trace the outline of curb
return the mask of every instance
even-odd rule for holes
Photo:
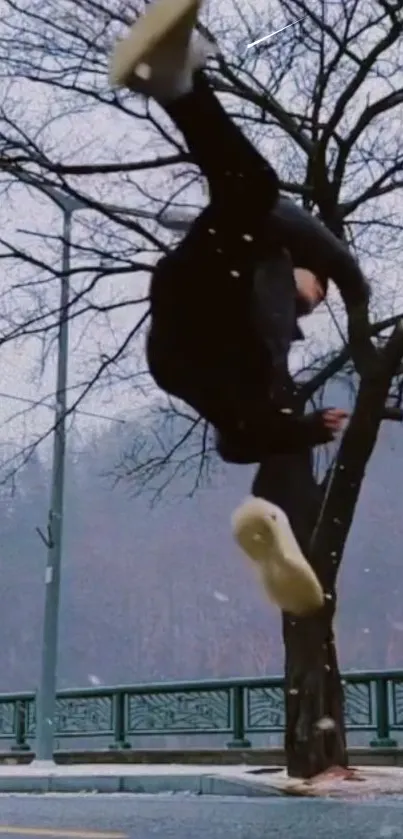
[[[206,749],[177,749],[139,748],[84,750],[54,750],[54,760],[57,766],[72,766],[93,765],[95,773],[98,765],[114,766],[117,774],[121,771],[120,767],[142,764],[146,766],[163,765],[199,766],[201,772],[206,765],[210,769],[213,765],[220,767],[241,765],[245,766],[270,767],[283,769],[285,765],[285,751],[279,747],[258,748]],[[396,748],[382,747],[352,747],[348,749],[349,761],[352,765],[383,767],[403,766],[403,745]],[[19,750],[0,751],[0,766],[30,765],[35,759],[35,752],[29,749],[20,751]]]
[[[60,775],[39,774],[34,776],[26,775],[0,777],[0,793],[26,794],[63,793],[124,793],[156,795],[166,793],[187,793],[196,795],[250,797],[283,797],[284,793],[267,785],[230,778],[211,775],[151,775],[121,776],[89,775],[64,777]]]

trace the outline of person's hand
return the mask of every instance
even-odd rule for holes
[[[307,439],[312,446],[325,444],[333,441],[338,433],[342,430],[344,424],[350,415],[344,409],[330,408],[325,408],[304,416],[301,421],[306,426]]]
[[[348,412],[342,409],[333,408],[329,408],[322,411],[322,419],[324,428],[329,431],[329,432],[333,438],[343,429],[344,424],[349,417]]]

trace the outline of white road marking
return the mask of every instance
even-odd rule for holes
[[[122,833],[85,830],[35,827],[21,826],[14,826],[0,825],[0,833],[4,834],[21,836],[42,837],[52,837],[55,839],[127,839],[127,835]]]

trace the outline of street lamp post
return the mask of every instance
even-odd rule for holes
[[[53,754],[54,748],[58,650],[60,586],[63,538],[67,397],[70,281],[70,258],[72,217],[75,210],[87,208],[87,204],[47,189],[47,193],[63,211],[63,239],[57,367],[55,421],[53,444],[51,492],[48,520],[47,547],[47,561],[45,579],[45,601],[40,679],[37,702],[36,743],[36,763],[47,764],[54,762]],[[179,231],[186,229],[191,221],[187,218],[167,215],[156,220],[169,229]],[[106,210],[134,216],[153,217],[152,214],[107,204]]]
[[[47,559],[45,579],[45,597],[40,677],[37,695],[36,726],[36,763],[53,765],[57,676],[60,589],[63,537],[67,396],[69,323],[71,230],[73,213],[78,210],[91,208],[90,202],[67,195],[55,187],[42,183],[40,179],[29,173],[18,172],[18,176],[21,181],[36,188],[49,197],[63,212],[63,240],[60,297],[60,310],[57,359],[55,421],[53,442],[52,473],[47,538]],[[157,221],[162,226],[173,231],[186,231],[190,225],[192,218],[168,211],[159,215],[146,211],[109,204],[102,207],[109,212]]]
[[[69,323],[71,230],[74,211],[91,208],[84,199],[77,199],[43,183],[33,175],[19,172],[19,179],[43,192],[63,211],[63,238],[58,346],[57,361],[55,421],[53,444],[52,473],[47,539],[47,559],[45,579],[45,597],[40,677],[37,695],[35,764],[53,764],[57,676],[60,587],[63,539],[64,487],[66,436]],[[136,217],[140,214],[135,210],[115,205],[103,205],[107,211]],[[150,214],[142,217],[155,218]]]
[[[49,197],[63,212],[63,235],[60,298],[60,306],[57,363],[55,420],[53,442],[52,473],[47,535],[47,559],[45,577],[45,596],[40,677],[37,694],[36,717],[36,762],[53,764],[58,644],[60,585],[63,529],[67,396],[68,362],[68,327],[69,321],[71,232],[73,212],[88,207],[84,202],[64,194],[61,190],[48,186],[31,174],[19,173],[20,180],[38,189]]]
[[[53,445],[51,493],[48,519],[47,548],[48,552],[45,579],[45,601],[41,668],[37,707],[36,740],[36,761],[53,762],[54,732],[58,645],[60,582],[62,551],[64,501],[64,486],[66,430],[68,360],[68,330],[70,287],[69,279],[70,268],[71,228],[74,208],[66,203],[63,207],[63,239],[59,326],[57,362],[55,421]]]
[[[53,758],[58,646],[59,612],[64,503],[64,483],[66,435],[69,323],[71,230],[73,213],[77,210],[86,208],[86,203],[65,195],[57,189],[43,184],[33,176],[25,174],[20,179],[37,188],[45,194],[63,211],[63,232],[58,343],[57,360],[55,420],[53,439],[52,472],[47,535],[47,559],[45,577],[45,596],[40,677],[37,695],[36,720],[36,762],[53,764]]]

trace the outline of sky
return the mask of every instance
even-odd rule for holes
[[[70,96],[27,82],[17,81],[4,99],[6,114],[11,102],[33,134],[35,128],[48,149],[54,149],[53,158],[75,163],[152,158],[166,149],[142,118],[134,121],[132,115],[119,114],[104,105],[76,107],[72,114]],[[49,354],[43,367],[41,361],[43,349],[37,339],[32,338],[23,342],[1,347],[2,375],[0,386],[0,436],[3,452],[51,427],[51,413],[55,380],[55,347]],[[0,218],[2,238],[54,266],[61,255],[61,242],[49,239],[46,244],[33,233],[61,237],[62,213],[48,198],[22,185],[15,185],[1,201]],[[99,354],[112,352],[138,316],[146,310],[144,305],[126,307],[94,322],[87,318],[77,320],[70,325],[69,382],[73,393],[98,362]],[[81,413],[75,417],[74,426],[78,437],[85,441],[89,435],[108,427],[111,422],[126,420],[146,407],[151,397],[143,376],[144,390],[135,390],[127,377],[131,370],[144,367],[143,360],[129,357],[121,368],[121,380],[94,392],[87,397]],[[151,207],[150,203],[142,194],[143,187],[165,200],[172,189],[172,181],[167,185],[160,173],[151,174],[147,172],[132,179],[93,177],[80,181],[80,189],[92,196],[128,207]],[[337,331],[327,309],[322,306],[316,315],[303,324],[307,340],[305,347],[295,349],[292,360],[293,368],[297,367],[312,348],[312,342],[323,349],[331,342],[338,341]],[[125,277],[115,275],[101,283],[96,299],[97,304],[112,298],[123,301],[146,292],[148,276],[143,272]],[[268,14],[266,2],[246,5],[241,9],[257,38],[285,23],[280,3],[272,3]],[[85,246],[93,230],[95,215],[91,210],[79,211],[74,216],[72,238],[74,245]],[[32,272],[19,264],[0,263],[0,270],[4,301],[6,291],[16,284],[32,278]],[[372,259],[366,263],[369,271],[382,270],[383,288],[395,289],[398,275],[394,259],[385,257],[382,262]],[[389,88],[386,80],[363,86],[359,96],[361,104],[385,94]],[[295,79],[283,87],[282,102],[290,110],[305,91],[297,89]],[[226,55],[240,48],[240,31],[234,27],[226,29],[225,40]],[[28,288],[19,291],[18,305],[22,312],[34,305]],[[274,158],[284,151],[278,138],[264,144],[267,154]],[[215,4],[206,4],[206,19],[217,32],[217,13]],[[390,309],[390,303],[375,294],[374,306],[381,317]],[[57,299],[59,291],[56,279],[45,293],[46,301]],[[187,192],[187,200],[195,204],[203,200],[198,188]],[[10,397],[32,401],[45,400],[48,407],[33,407]],[[134,233],[125,232],[125,246],[133,247],[137,240]],[[82,255],[72,250],[72,266],[82,265]],[[337,295],[332,294],[330,302],[335,311],[340,311]],[[69,8],[68,0],[59,0],[57,9]],[[337,4],[329,3],[330,14],[337,13]],[[73,284],[76,289],[82,280],[74,278]],[[268,41],[267,49],[278,48]],[[136,103],[135,107],[143,114],[142,107]],[[0,23],[0,38],[5,26]],[[57,111],[58,118],[48,118]]]

